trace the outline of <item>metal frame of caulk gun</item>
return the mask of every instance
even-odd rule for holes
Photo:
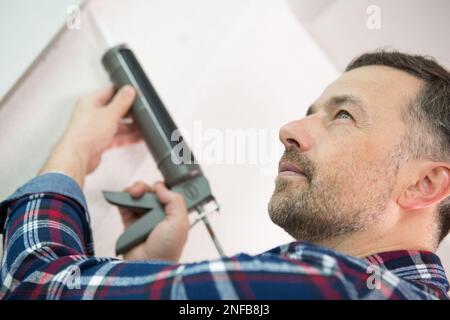
[[[205,213],[204,206],[211,201],[215,201],[208,183],[185,141],[179,136],[177,142],[171,139],[173,132],[178,129],[133,53],[127,46],[122,44],[109,49],[102,58],[103,65],[109,74],[112,81],[117,88],[127,84],[131,85],[136,89],[137,94],[131,110],[131,114],[143,137],[164,178],[166,185],[173,191],[180,193],[184,198],[189,211],[196,211],[200,214],[200,218],[206,225],[208,231],[220,255],[225,255],[213,231]],[[104,192],[104,196],[109,203],[119,206],[138,210],[142,210],[146,212],[141,218],[123,232],[116,244],[116,254],[122,254],[143,241],[159,222],[163,220],[165,216],[164,209],[153,193],[147,193],[139,199],[134,199],[126,192]],[[183,157],[173,151],[173,146],[181,144]],[[187,153],[190,161],[183,159]]]

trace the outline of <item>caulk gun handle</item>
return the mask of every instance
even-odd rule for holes
[[[144,241],[157,225],[166,217],[163,206],[161,204],[154,193],[146,193],[141,197],[137,199],[132,198],[127,192],[104,192],[104,196],[109,203],[122,207],[130,209],[140,209],[147,210],[143,216],[141,217],[125,230],[120,236],[117,241],[115,250],[117,255],[125,253],[140,243]]]

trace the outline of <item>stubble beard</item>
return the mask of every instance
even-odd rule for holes
[[[318,243],[344,236],[348,236],[357,232],[362,231],[379,222],[386,209],[393,186],[393,180],[398,169],[398,163],[391,156],[377,166],[375,171],[373,165],[350,165],[346,168],[337,168],[321,174],[310,160],[291,150],[286,150],[281,160],[288,160],[296,164],[305,171],[305,177],[277,177],[275,184],[275,189],[268,206],[269,215],[272,221],[283,229],[297,240],[301,240]]]

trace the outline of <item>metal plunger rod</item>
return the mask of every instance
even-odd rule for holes
[[[215,234],[211,225],[206,215],[201,218],[204,223],[209,234],[217,250],[221,257],[225,257],[226,256],[222,247],[218,239]],[[201,215],[202,215],[204,211],[203,207],[201,206],[200,206],[196,208],[198,211],[200,216]]]

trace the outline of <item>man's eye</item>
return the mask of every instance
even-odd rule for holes
[[[351,115],[351,114],[344,110],[340,110],[340,112],[339,110],[335,116],[335,119],[348,119],[352,120],[354,118]]]

